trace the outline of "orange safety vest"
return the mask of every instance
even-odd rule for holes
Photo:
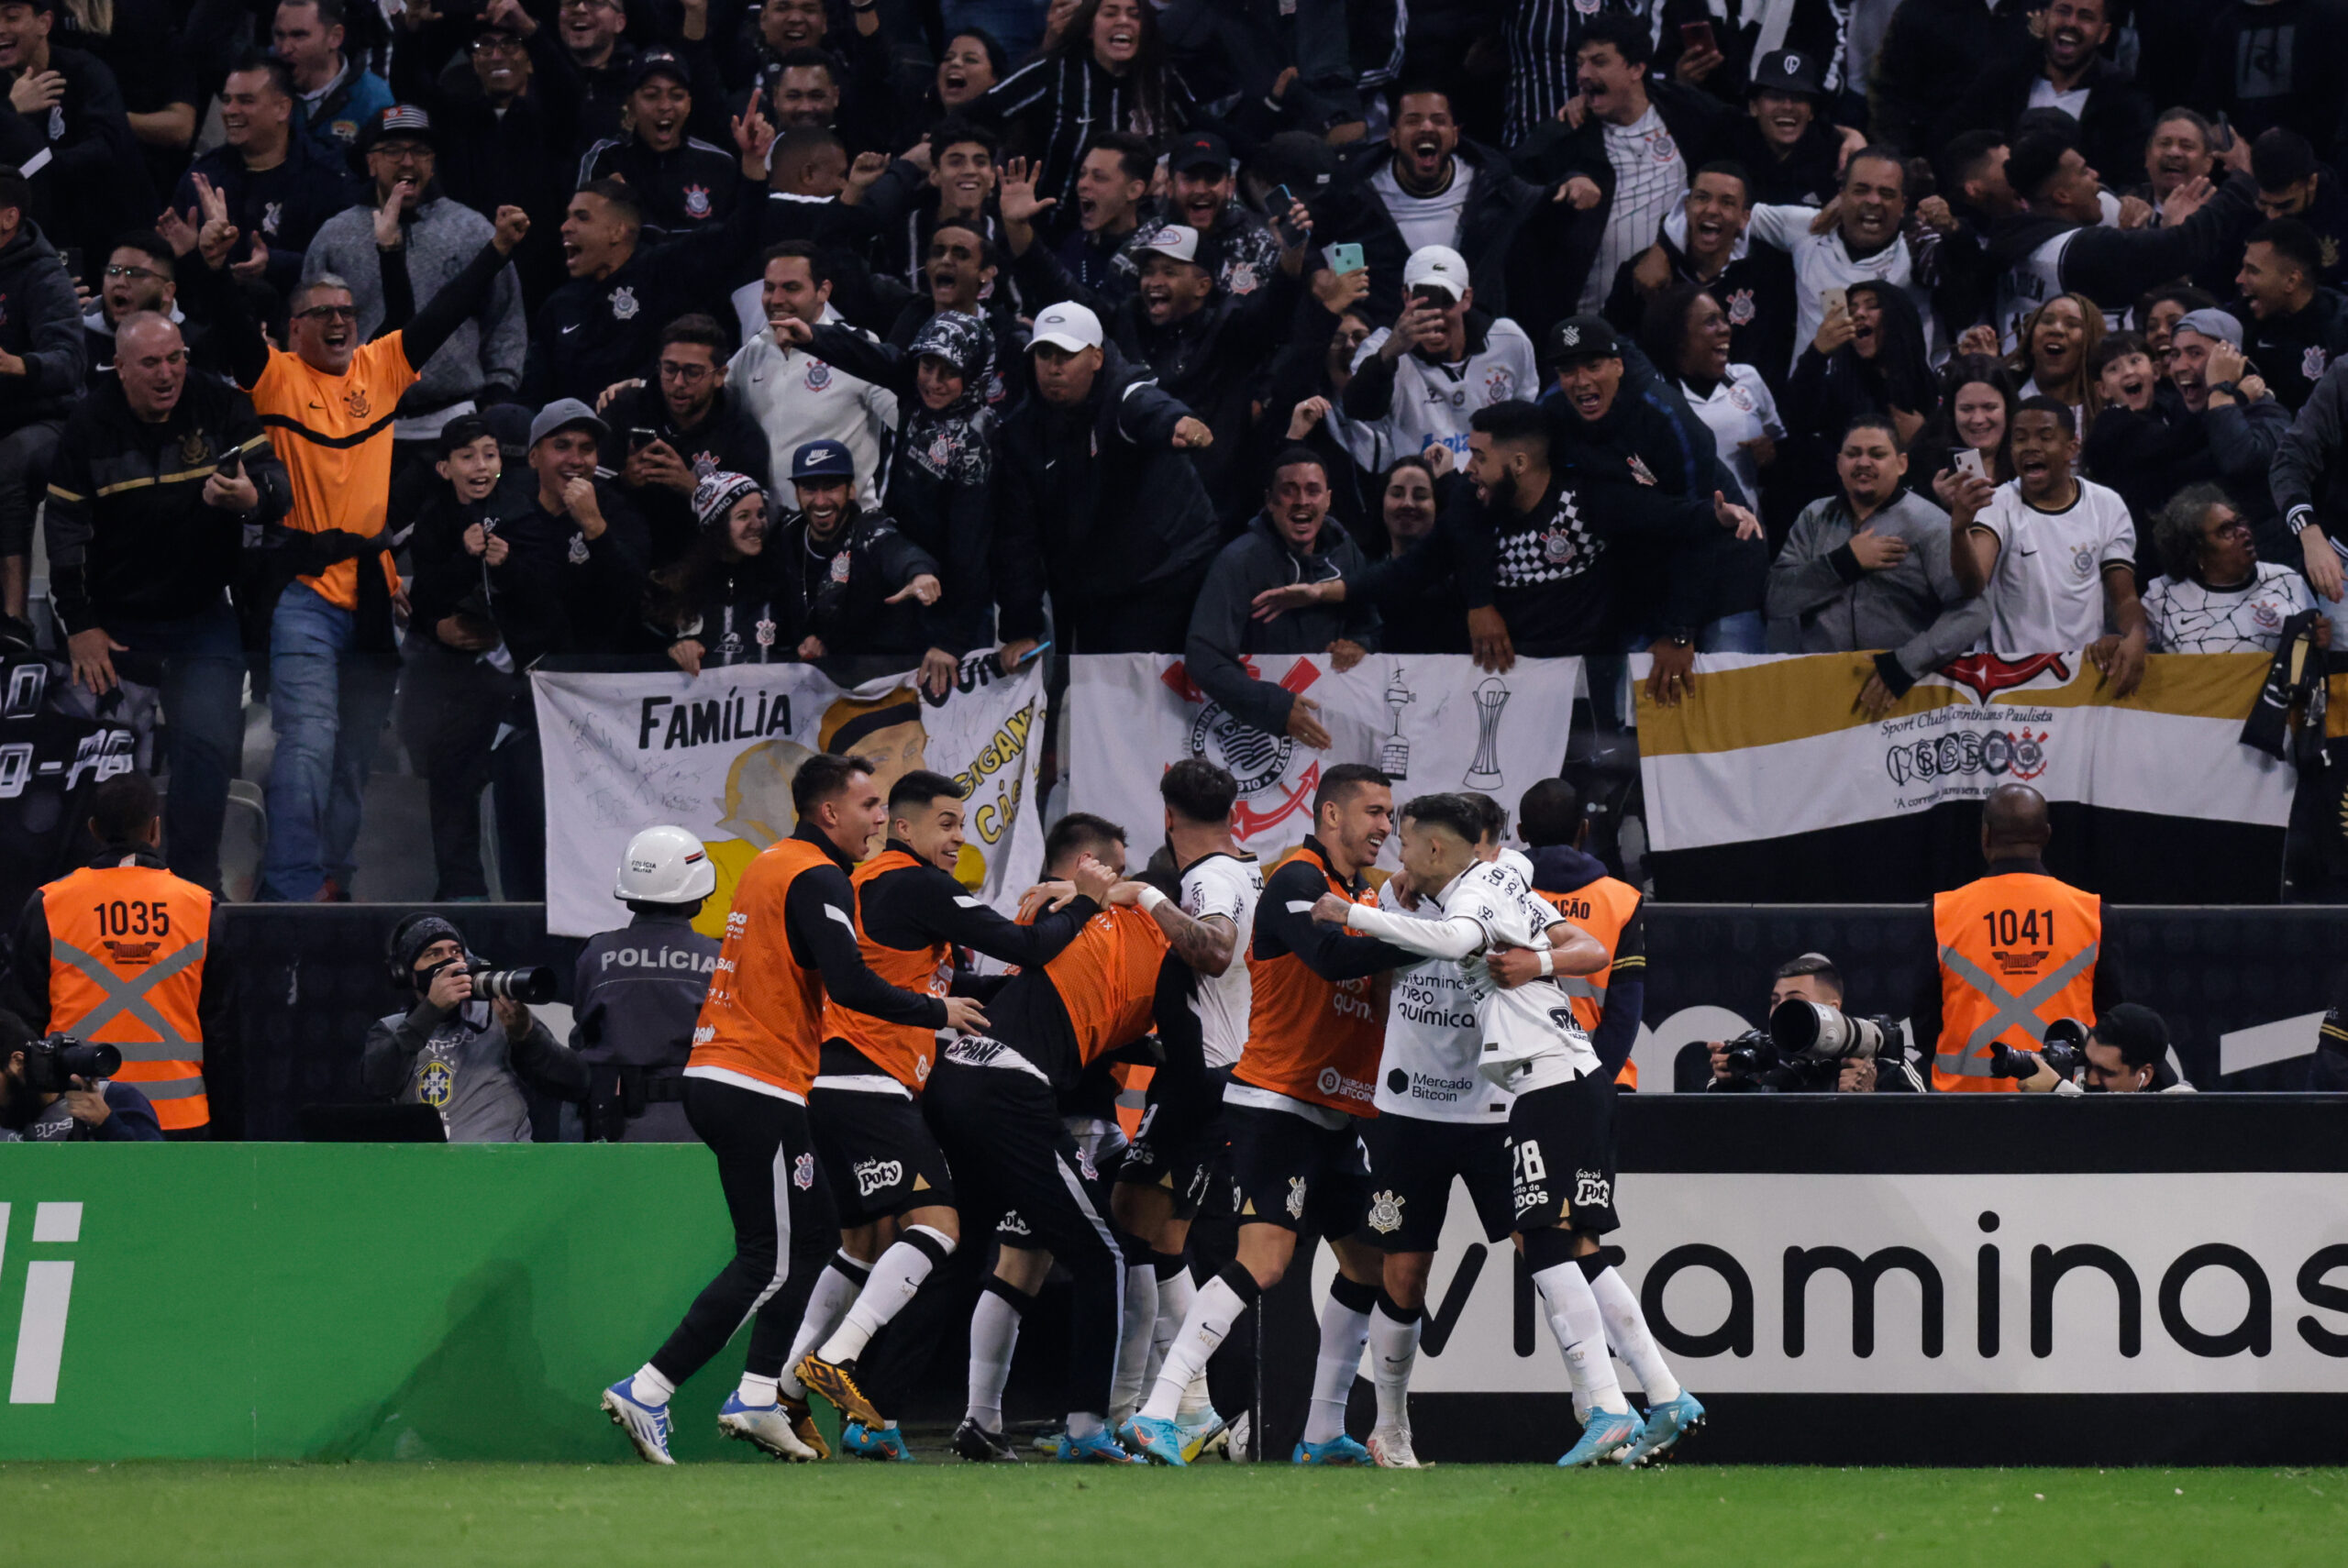
[[[1933,900],[1933,919],[1942,984],[1941,1031],[1933,1071],[1933,1088],[1942,1091],[1999,1092],[2018,1090],[2018,1080],[1990,1077],[1991,1050],[1995,1043],[2030,1051],[2043,1043],[2047,1024],[2066,1017],[2094,1026],[2093,977],[2100,945],[2101,900],[2041,873],[2010,873],[1986,877]]]
[[[1247,959],[1251,986],[1251,1010],[1247,1038],[1233,1080],[1365,1118],[1375,1116],[1374,1093],[1385,1032],[1384,1013],[1373,978],[1333,982],[1321,978],[1294,952],[1259,960],[1251,950]],[[1273,874],[1291,860],[1308,858],[1323,877],[1327,891],[1374,907],[1374,892],[1357,897],[1338,880],[1324,857],[1309,845],[1299,845],[1273,865]]]
[[[750,864],[737,887],[716,964],[697,1022],[686,1072],[707,1068],[755,1079],[803,1104],[817,1068],[825,999],[820,971],[803,967],[792,955],[784,918],[785,900],[792,882],[803,873],[832,862],[821,846],[792,837],[763,850]]]
[[[1534,889],[1537,896],[1556,909],[1562,918],[1591,934],[1607,949],[1610,963],[1601,970],[1585,976],[1557,977],[1556,983],[1567,995],[1577,1022],[1585,1033],[1595,1034],[1616,965],[1614,955],[1623,933],[1638,911],[1644,895],[1628,883],[1604,876],[1571,892],[1553,892]],[[1635,1064],[1626,1060],[1618,1073],[1616,1083],[1635,1090],[1638,1082]],[[1626,967],[1645,968],[1645,956],[1641,955],[1623,962]]]
[[[868,966],[889,985],[945,999],[949,993],[955,967],[952,944],[941,939],[912,950],[891,947],[873,941],[866,933],[861,903],[867,885],[883,873],[925,864],[903,850],[888,850],[858,867],[849,878],[857,896],[856,923],[859,950]],[[894,1023],[845,1008],[826,998],[823,1011],[824,1038],[841,1040],[911,1091],[918,1095],[936,1060],[936,1032],[926,1026]]]
[[[137,1086],[152,1103],[159,1123],[165,1131],[185,1131],[209,1124],[199,1007],[214,899],[205,890],[159,867],[133,864],[79,869],[39,889],[51,945],[48,990],[51,1030],[116,1047],[124,1061],[114,1080]]]

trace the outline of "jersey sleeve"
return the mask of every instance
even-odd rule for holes
[[[2104,539],[2099,550],[2099,564],[2102,566],[2133,565],[2137,552],[2136,534],[2132,517],[2124,503],[2114,493],[2106,503],[2106,514],[2103,519]]]
[[[1256,892],[1229,859],[1218,856],[1191,867],[1182,878],[1182,906],[1184,912],[1200,921],[1215,915],[1231,921],[1235,925],[1244,924]]]
[[[365,381],[371,400],[378,400],[382,412],[387,413],[402,394],[420,378],[420,368],[410,365],[404,348],[407,332],[404,328],[361,347],[358,352],[359,363],[364,368]]]

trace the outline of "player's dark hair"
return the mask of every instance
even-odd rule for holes
[[[1752,203],[1752,181],[1750,173],[1743,164],[1732,160],[1714,160],[1695,170],[1695,176],[1716,175],[1735,179],[1739,183],[1743,201],[1749,206]]]
[[[1189,757],[1173,765],[1161,776],[1160,793],[1164,803],[1184,821],[1202,825],[1215,825],[1226,823],[1238,794],[1235,779],[1226,769],[1202,757]]]
[[[1157,157],[1146,139],[1130,132],[1111,131],[1093,136],[1084,146],[1083,156],[1098,149],[1111,150],[1117,155],[1120,169],[1126,179],[1147,182],[1153,178]]]
[[[1489,435],[1494,441],[1537,441],[1546,445],[1550,427],[1547,417],[1536,404],[1522,399],[1511,399],[1489,404],[1475,411],[1470,417],[1470,430]]]
[[[161,795],[152,778],[143,771],[133,770],[103,781],[93,793],[89,812],[90,829],[102,845],[114,845],[142,840],[161,810]]]
[[[1401,814],[1405,820],[1415,822],[1423,827],[1443,826],[1456,833],[1464,842],[1472,846],[1481,841],[1484,815],[1466,796],[1456,793],[1435,793],[1413,798],[1403,805]]]
[[[2015,411],[2016,420],[2023,413],[2038,412],[2049,414],[2055,417],[2060,427],[2067,436],[2076,437],[2077,433],[2077,418],[2071,406],[2061,399],[2047,394],[2038,394],[2021,400]]]
[[[1445,112],[1456,116],[1453,90],[1445,82],[1427,74],[1413,74],[1398,79],[1386,88],[1385,96],[1390,119],[1400,117],[1402,102],[1410,96],[1434,96],[1443,99]]]
[[[1496,844],[1505,835],[1508,824],[1507,810],[1490,795],[1474,791],[1460,791],[1460,798],[1468,803],[1475,812],[1478,820],[1478,841],[1490,841]]]
[[[591,182],[579,188],[579,193],[597,196],[615,209],[625,223],[633,227],[641,228],[644,217],[641,201],[632,187],[619,179],[607,177]]]
[[[316,10],[322,29],[345,25],[347,14],[342,0],[284,0],[288,4],[313,6]]]
[[[2206,149],[2214,138],[2214,128],[2209,118],[2197,109],[2183,105],[2169,108],[2158,115],[2148,136],[2148,145],[2152,138],[2157,137],[2162,127],[2172,122],[2184,121],[2192,124],[2203,140]]]
[[[2219,308],[2219,302],[2211,293],[2180,281],[2159,285],[2140,296],[2130,317],[2141,327],[2149,323],[2153,310],[2161,304],[2171,303],[2177,304],[2182,314],[2190,314],[2196,310]]]
[[[1837,439],[1836,449],[1855,432],[1864,429],[1876,429],[1887,433],[1895,452],[1905,450],[1896,422],[1888,413],[1869,412],[1857,414],[1847,421]]]
[[[1576,50],[1577,54],[1594,44],[1611,44],[1626,64],[1644,68],[1653,58],[1653,39],[1649,26],[1645,17],[1609,12],[1589,17],[1583,25]]]
[[[1822,988],[1832,990],[1839,1000],[1844,994],[1844,981],[1838,968],[1832,960],[1822,954],[1814,951],[1802,954],[1778,966],[1773,973],[1773,979],[1784,979],[1803,977],[1814,977]]]
[[[1281,469],[1293,466],[1313,466],[1323,472],[1324,486],[1331,480],[1327,458],[1312,447],[1300,443],[1289,446],[1277,454],[1267,470],[1267,490]]]
[[[1965,181],[1976,176],[1997,150],[2008,145],[2009,137],[2001,130],[1976,129],[1961,133],[1950,139],[1942,149],[1939,166],[1943,182],[1950,193],[1960,193]]]
[[[298,96],[290,66],[285,61],[260,50],[249,50],[238,57],[230,67],[228,74],[250,73],[257,72],[264,73],[276,92],[289,100]]]
[[[2276,257],[2298,268],[2310,287],[2320,282],[2322,265],[2320,243],[2312,230],[2299,219],[2287,216],[2267,221],[2254,228],[2247,237],[2245,244],[2266,243]]]
[[[940,120],[928,133],[926,142],[934,160],[953,145],[967,143],[981,147],[991,160],[1000,160],[1002,148],[1001,139],[993,132],[979,123],[958,116]]]
[[[2074,143],[2067,138],[2053,130],[2035,130],[2014,138],[2010,144],[2006,167],[2007,181],[2017,195],[2026,200],[2035,200],[2056,173],[2066,152],[2072,150]]]
[[[1579,836],[1585,814],[1577,787],[1560,777],[1538,781],[1523,794],[1518,808],[1518,828],[1529,848],[1574,845]]]
[[[775,141],[770,152],[770,166],[779,167],[793,160],[804,160],[821,148],[829,147],[838,149],[846,157],[846,143],[834,129],[825,127],[798,126],[783,131]]]
[[[1124,828],[1093,813],[1071,812],[1064,816],[1047,831],[1045,846],[1046,875],[1070,854],[1091,853],[1101,856],[1114,846],[1129,842]]]
[[[2150,355],[2149,346],[2142,333],[2132,330],[2121,330],[2110,333],[2099,343],[2089,360],[2089,374],[2099,377],[2103,370],[2114,362],[2132,354]]]
[[[2279,193],[2315,175],[2318,167],[2313,149],[2306,138],[2289,128],[2277,127],[2262,133],[2251,143],[2252,175],[2261,193]]]
[[[772,67],[775,83],[779,85],[781,74],[792,69],[823,69],[836,87],[842,80],[844,72],[839,61],[827,50],[810,45],[803,45],[780,54],[776,59]]]
[[[804,819],[815,807],[835,797],[847,787],[852,776],[860,773],[869,776],[878,770],[871,760],[859,755],[836,755],[819,752],[804,760],[792,779],[792,793],[795,813]]]
[[[172,270],[176,260],[176,254],[160,234],[151,229],[131,229],[118,234],[109,242],[107,253],[108,257],[116,250],[129,249],[163,263],[163,270],[167,282],[172,275]]]
[[[721,367],[727,357],[727,339],[724,329],[715,318],[704,313],[692,313],[673,319],[662,330],[656,351],[678,344],[697,345],[709,348]]]
[[[1392,779],[1380,769],[1367,764],[1346,763],[1325,769],[1323,773],[1313,799],[1313,811],[1316,821],[1323,807],[1331,802],[1342,802],[1357,786],[1390,787]]]
[[[1887,144],[1870,143],[1851,156],[1844,166],[1842,185],[1847,187],[1853,171],[1863,161],[1874,161],[1888,163],[1897,171],[1903,196],[1908,193],[1911,182],[1907,161],[1899,149]]]
[[[912,807],[925,810],[939,798],[963,799],[964,790],[955,778],[936,771],[917,768],[901,776],[891,788],[887,804],[892,820],[901,813],[901,807]]]
[[[808,268],[812,283],[818,288],[831,281],[832,273],[824,258],[821,248],[807,239],[794,239],[779,242],[770,247],[759,255],[759,269],[762,275],[767,264],[778,259],[793,259],[803,260]]]
[[[22,215],[32,212],[32,199],[29,182],[16,165],[0,164],[0,210],[14,210]]]
[[[939,224],[931,231],[930,247],[936,248],[937,235],[953,229],[970,234],[977,242],[979,267],[1001,269],[1001,256],[993,239],[983,231],[982,221],[970,223],[955,222]]]
[[[0,1070],[5,1068],[9,1059],[17,1053],[27,1051],[34,1043],[34,1037],[28,1024],[13,1010],[0,1008]]]
[[[2132,1069],[2159,1066],[2166,1057],[2170,1035],[2165,1020],[2156,1011],[2140,1004],[2116,1003],[2102,1011],[2091,1034],[2091,1040],[2115,1047],[2120,1053],[2125,1066]]]

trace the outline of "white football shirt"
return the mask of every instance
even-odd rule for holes
[[[1374,1101],[1379,1113],[1448,1122],[1504,1124],[1512,1095],[1479,1076],[1483,1037],[1478,1005],[1458,963],[1440,958],[1427,958],[1392,972],[1385,1035]],[[1379,908],[1401,917],[1427,922],[1442,917],[1435,900],[1421,897],[1414,909],[1404,909],[1396,899],[1390,879],[1379,889]]]
[[[1507,990],[1494,986],[1479,955],[1462,960],[1457,966],[1478,1005],[1482,1045],[1478,1067],[1488,1080],[1521,1091],[1542,1084],[1600,1070],[1598,1059],[1587,1035],[1575,1021],[1569,999],[1554,979],[1541,979]],[[1482,929],[1481,950],[1517,946],[1538,952],[1552,947],[1546,931],[1562,917],[1506,865],[1479,863],[1461,874],[1440,896],[1445,920],[1466,919]]]
[[[1253,920],[1264,880],[1260,863],[1252,856],[1242,858],[1218,852],[1202,856],[1181,873],[1181,908],[1195,920],[1217,915],[1231,921],[1237,929],[1232,963],[1221,976],[1199,976],[1191,1007],[1201,1021],[1206,1067],[1225,1069],[1236,1064],[1246,1038],[1251,1004],[1251,986],[1246,956],[1251,945]]]
[[[2294,614],[2316,607],[2305,578],[2292,569],[2270,562],[2257,562],[2252,581],[2232,589],[2214,590],[2190,579],[2179,582],[2159,576],[2147,588],[2143,597],[2152,651],[2201,653],[2252,651],[2273,653],[2278,647],[2283,624]]]
[[[1991,617],[1988,639],[1990,652],[2010,657],[2082,650],[2105,635],[2106,605],[2102,571],[2107,565],[2132,565],[2136,551],[2135,530],[2127,506],[2117,493],[2092,481],[2079,480],[2077,500],[2062,512],[2043,513],[2021,499],[2017,480],[1999,486],[1974,524],[1998,538],[2000,551],[1988,587]]]

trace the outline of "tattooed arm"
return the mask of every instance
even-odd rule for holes
[[[1145,891],[1157,895],[1146,907],[1168,938],[1173,953],[1201,976],[1214,977],[1225,973],[1236,956],[1236,924],[1220,913],[1196,918],[1184,911],[1179,903],[1146,883],[1126,880],[1110,890],[1109,902],[1115,906],[1141,903]]]

